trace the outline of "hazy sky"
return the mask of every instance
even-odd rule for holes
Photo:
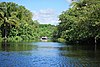
[[[13,2],[18,4],[21,5],[25,6],[25,7],[33,13],[33,20],[37,20],[40,22],[38,23],[47,24],[54,24],[54,25],[58,24],[58,17],[60,13],[61,15],[61,12],[68,9],[71,2],[70,0],[0,0],[0,2]]]

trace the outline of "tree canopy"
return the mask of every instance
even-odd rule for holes
[[[98,0],[80,0],[75,2],[74,1],[71,5],[71,8],[70,9],[63,12],[62,13],[59,17],[60,22],[61,21],[57,27],[56,31],[54,32],[53,37],[57,39],[54,40],[56,40],[60,38],[64,39],[65,40],[67,41],[65,42],[83,42],[81,41],[86,42],[94,42],[94,39],[99,40],[100,38],[100,3],[99,5],[100,1]]]
[[[44,25],[38,24],[40,23],[36,20],[32,20],[33,16],[34,17],[32,13],[33,12],[31,12],[23,6],[21,5],[16,4],[12,2],[1,2],[0,5],[0,38],[6,39],[6,37],[8,41],[17,41],[30,40],[34,40],[38,39],[42,36],[47,35],[45,36],[50,36],[51,38],[51,34],[53,30],[50,31],[49,28],[53,29],[51,28],[55,27],[51,25]]]

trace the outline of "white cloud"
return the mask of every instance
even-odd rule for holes
[[[54,14],[55,11],[52,9],[43,9],[45,10],[40,10],[40,13],[43,14],[48,14],[49,15]]]
[[[71,2],[76,1],[78,0],[65,0],[69,3],[73,3]]]
[[[33,14],[33,20],[38,20],[40,24],[50,24],[57,25],[59,21],[58,22],[58,17],[56,16],[58,16],[55,10],[51,9],[43,9],[39,11],[34,11]]]
[[[71,3],[73,1],[71,0],[65,0],[69,3]]]

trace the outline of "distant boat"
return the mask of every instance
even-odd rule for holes
[[[48,37],[44,36],[46,37],[41,37],[40,40],[43,41],[47,41],[48,39]]]

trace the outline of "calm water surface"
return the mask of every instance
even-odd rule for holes
[[[0,44],[0,67],[100,67],[100,51],[98,47],[96,48],[93,47],[95,46],[87,46],[83,45],[85,46],[73,45],[68,45],[60,43],[54,42],[33,42],[31,43],[4,43]]]

